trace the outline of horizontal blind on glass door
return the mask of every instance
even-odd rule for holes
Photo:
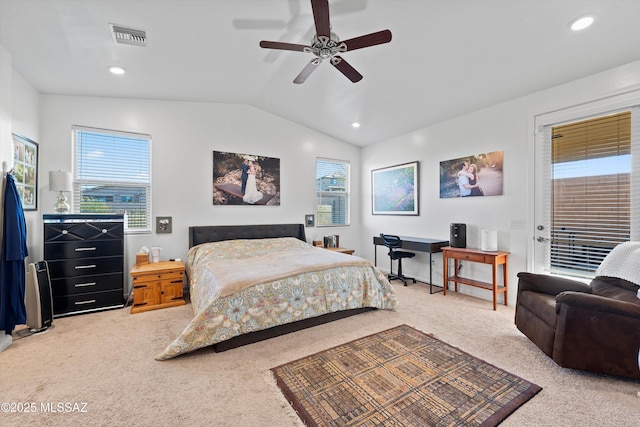
[[[557,273],[589,276],[596,270],[605,256],[618,244],[630,240],[631,218],[631,112],[620,113],[553,127],[551,136],[552,144],[552,189],[551,246],[550,251],[551,271]]]

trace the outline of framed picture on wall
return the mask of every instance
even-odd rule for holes
[[[375,215],[419,215],[419,164],[418,161],[409,163],[372,170],[372,213]]]
[[[280,206],[280,159],[252,154],[221,152],[213,151],[213,205],[257,205]]]
[[[499,196],[503,194],[503,165],[504,155],[503,151],[493,151],[449,160],[440,162],[440,198],[452,198],[482,196]]]
[[[172,233],[172,217],[156,217],[156,233],[159,234],[168,234]]]
[[[12,134],[13,142],[14,158],[13,175],[15,179],[17,189],[21,199],[23,210],[28,211],[32,211],[37,210],[38,166],[39,147],[37,143],[23,136]]]

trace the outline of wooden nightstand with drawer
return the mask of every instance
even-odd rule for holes
[[[183,305],[186,303],[183,294],[183,289],[185,273],[185,264],[181,261],[161,261],[157,263],[143,263],[137,264],[131,269],[130,274],[132,276],[133,292],[133,304],[131,309],[131,313],[136,313],[163,308]]]

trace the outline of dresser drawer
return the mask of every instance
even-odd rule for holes
[[[48,261],[50,275],[52,279],[56,279],[66,277],[70,277],[110,273],[123,272],[123,256],[112,256],[114,257],[90,258],[83,258],[63,260]]]
[[[106,240],[102,241],[81,241],[67,242],[45,243],[45,259],[50,260],[77,258],[99,257],[110,256],[123,255],[123,244],[122,240]]]
[[[124,306],[124,300],[122,290],[116,290],[114,291],[109,291],[72,295],[61,297],[54,297],[53,301],[54,309],[54,314],[58,315],[63,314],[70,314],[76,312],[88,311],[98,309],[110,307],[120,307]]]
[[[123,222],[82,222],[78,223],[72,222],[67,223],[46,223],[44,229],[44,242],[65,242],[95,240],[122,240],[124,235],[124,226]]]
[[[140,285],[160,281],[169,282],[178,281],[182,281],[184,277],[184,271],[178,271],[176,272],[162,273],[152,274],[148,274],[137,276],[132,279],[132,283],[135,285]]]
[[[62,296],[83,293],[104,291],[111,290],[118,290],[122,291],[123,287],[123,273],[113,273],[108,274],[72,277],[67,277],[51,280],[52,291],[55,296]]]

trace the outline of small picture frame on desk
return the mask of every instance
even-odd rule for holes
[[[156,217],[156,233],[159,234],[168,234],[172,233],[172,217]]]

